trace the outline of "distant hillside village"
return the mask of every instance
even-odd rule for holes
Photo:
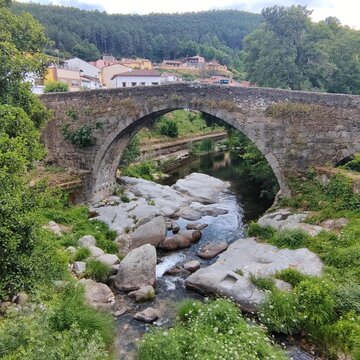
[[[182,72],[192,72],[191,81],[209,84],[216,84],[223,85],[248,87],[252,85],[246,81],[237,82],[231,78],[231,74],[225,65],[222,65],[215,61],[208,62],[201,56],[194,56],[176,60],[163,60],[163,62],[158,64],[153,64],[150,60],[138,58],[134,59],[126,58],[119,60],[110,55],[103,55],[102,58],[95,61],[87,62],[77,57],[61,61],[55,61],[48,67],[47,72],[44,78],[38,78],[30,74],[25,81],[31,82],[33,92],[37,94],[42,94],[46,85],[55,82],[61,82],[65,83],[70,91],[75,91],[132,87],[137,86],[151,86],[184,81],[190,81],[182,76]],[[222,75],[225,72],[226,76]]]

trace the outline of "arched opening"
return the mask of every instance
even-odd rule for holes
[[[116,184],[116,172],[124,151],[136,134],[143,128],[152,124],[163,115],[171,113],[182,108],[168,108],[163,110],[154,111],[133,121],[124,122],[121,129],[112,137],[108,138],[98,153],[94,163],[93,173],[94,184],[92,198],[98,200],[103,196],[111,193]],[[256,135],[245,126],[240,126],[239,122],[236,122],[231,113],[222,114],[221,118],[211,110],[206,109],[200,112],[209,119],[226,124],[227,130],[231,129],[239,135],[246,139],[248,144],[251,144],[252,148],[257,150],[265,159],[271,170],[271,175],[273,174],[276,179],[275,183],[279,184],[280,189],[285,183],[280,167],[276,158],[271,152],[267,152],[262,141]],[[218,157],[215,161],[217,164],[222,161]],[[204,166],[205,158],[200,166]],[[239,155],[237,160],[241,160]],[[235,157],[233,156],[233,164]],[[199,108],[194,111],[199,111]],[[186,111],[193,111],[188,109]]]

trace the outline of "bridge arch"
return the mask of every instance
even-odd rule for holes
[[[48,152],[48,158],[58,165],[86,172],[84,200],[94,200],[110,194],[115,184],[115,172],[123,150],[133,135],[151,119],[177,109],[191,109],[212,115],[223,120],[237,129],[250,139],[266,158],[276,177],[283,194],[289,195],[287,182],[290,177],[305,171],[311,166],[322,166],[328,163],[335,164],[343,158],[360,152],[360,96],[306,92],[274,89],[233,87],[185,83],[146,87],[141,87],[43,95],[41,99],[47,107],[53,111],[54,116],[43,131],[43,140]],[[86,127],[92,130],[92,135],[95,141],[93,146],[81,147],[74,145],[65,138],[63,129],[68,127],[76,129]]]
[[[188,104],[178,104],[176,108],[165,106],[161,108],[157,107],[154,111],[148,109],[147,113],[142,113],[139,118],[131,119],[120,123],[116,129],[106,140],[99,149],[95,157],[92,169],[93,181],[92,192],[90,195],[90,199],[98,200],[112,192],[116,184],[116,171],[119,165],[120,160],[124,150],[134,135],[151,121],[156,118],[172,111],[182,109],[194,110],[214,116],[222,120],[235,128],[245,135],[256,146],[266,159],[275,175],[282,193],[288,194],[289,193],[281,167],[276,157],[266,149],[264,142],[258,137],[247,127],[243,123],[238,121],[237,117],[234,113],[216,110],[207,107],[199,106],[195,108]]]

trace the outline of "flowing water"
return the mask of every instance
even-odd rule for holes
[[[191,298],[202,299],[202,296],[185,288],[184,283],[185,275],[179,274],[175,276],[166,275],[166,271],[170,269],[175,265],[195,259],[199,260],[196,254],[200,247],[211,241],[226,240],[229,244],[243,237],[246,222],[257,218],[265,212],[271,205],[273,199],[265,199],[260,197],[259,186],[250,180],[243,163],[236,154],[227,152],[187,158],[175,164],[167,171],[168,177],[158,182],[165,185],[173,185],[178,179],[183,178],[193,172],[205,173],[230,183],[229,192],[223,194],[214,206],[228,210],[227,214],[216,217],[205,216],[196,222],[205,223],[209,226],[202,231],[203,235],[199,242],[195,243],[189,248],[172,252],[158,252],[159,261],[156,272],[157,278],[156,290],[157,296],[153,303],[135,304],[124,294],[116,294],[117,308],[128,309],[126,313],[117,319],[117,334],[116,347],[119,360],[135,359],[136,346],[141,336],[155,326],[170,326],[174,319],[178,303],[185,298]],[[136,312],[144,309],[149,306],[155,307],[160,315],[159,320],[152,325],[143,324],[132,318]],[[301,354],[294,354],[292,359],[312,359],[295,346],[294,351]],[[176,221],[184,230],[189,221],[181,218]],[[202,266],[212,264],[216,259],[201,262]]]

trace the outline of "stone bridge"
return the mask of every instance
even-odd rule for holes
[[[187,109],[196,110],[218,117],[238,129],[252,141],[267,159],[277,179],[283,194],[290,195],[286,180],[294,174],[303,172],[310,166],[320,166],[326,164],[334,164],[360,151],[360,96],[293,91],[261,88],[248,88],[183,83],[148,87],[140,87],[83,92],[48,94],[40,97],[44,104],[53,111],[53,118],[47,125],[43,132],[43,140],[48,150],[48,157],[55,164],[79,170],[84,170],[86,174],[84,200],[97,200],[112,193],[116,183],[115,175],[122,153],[129,141],[139,130],[156,117],[177,109]]]

